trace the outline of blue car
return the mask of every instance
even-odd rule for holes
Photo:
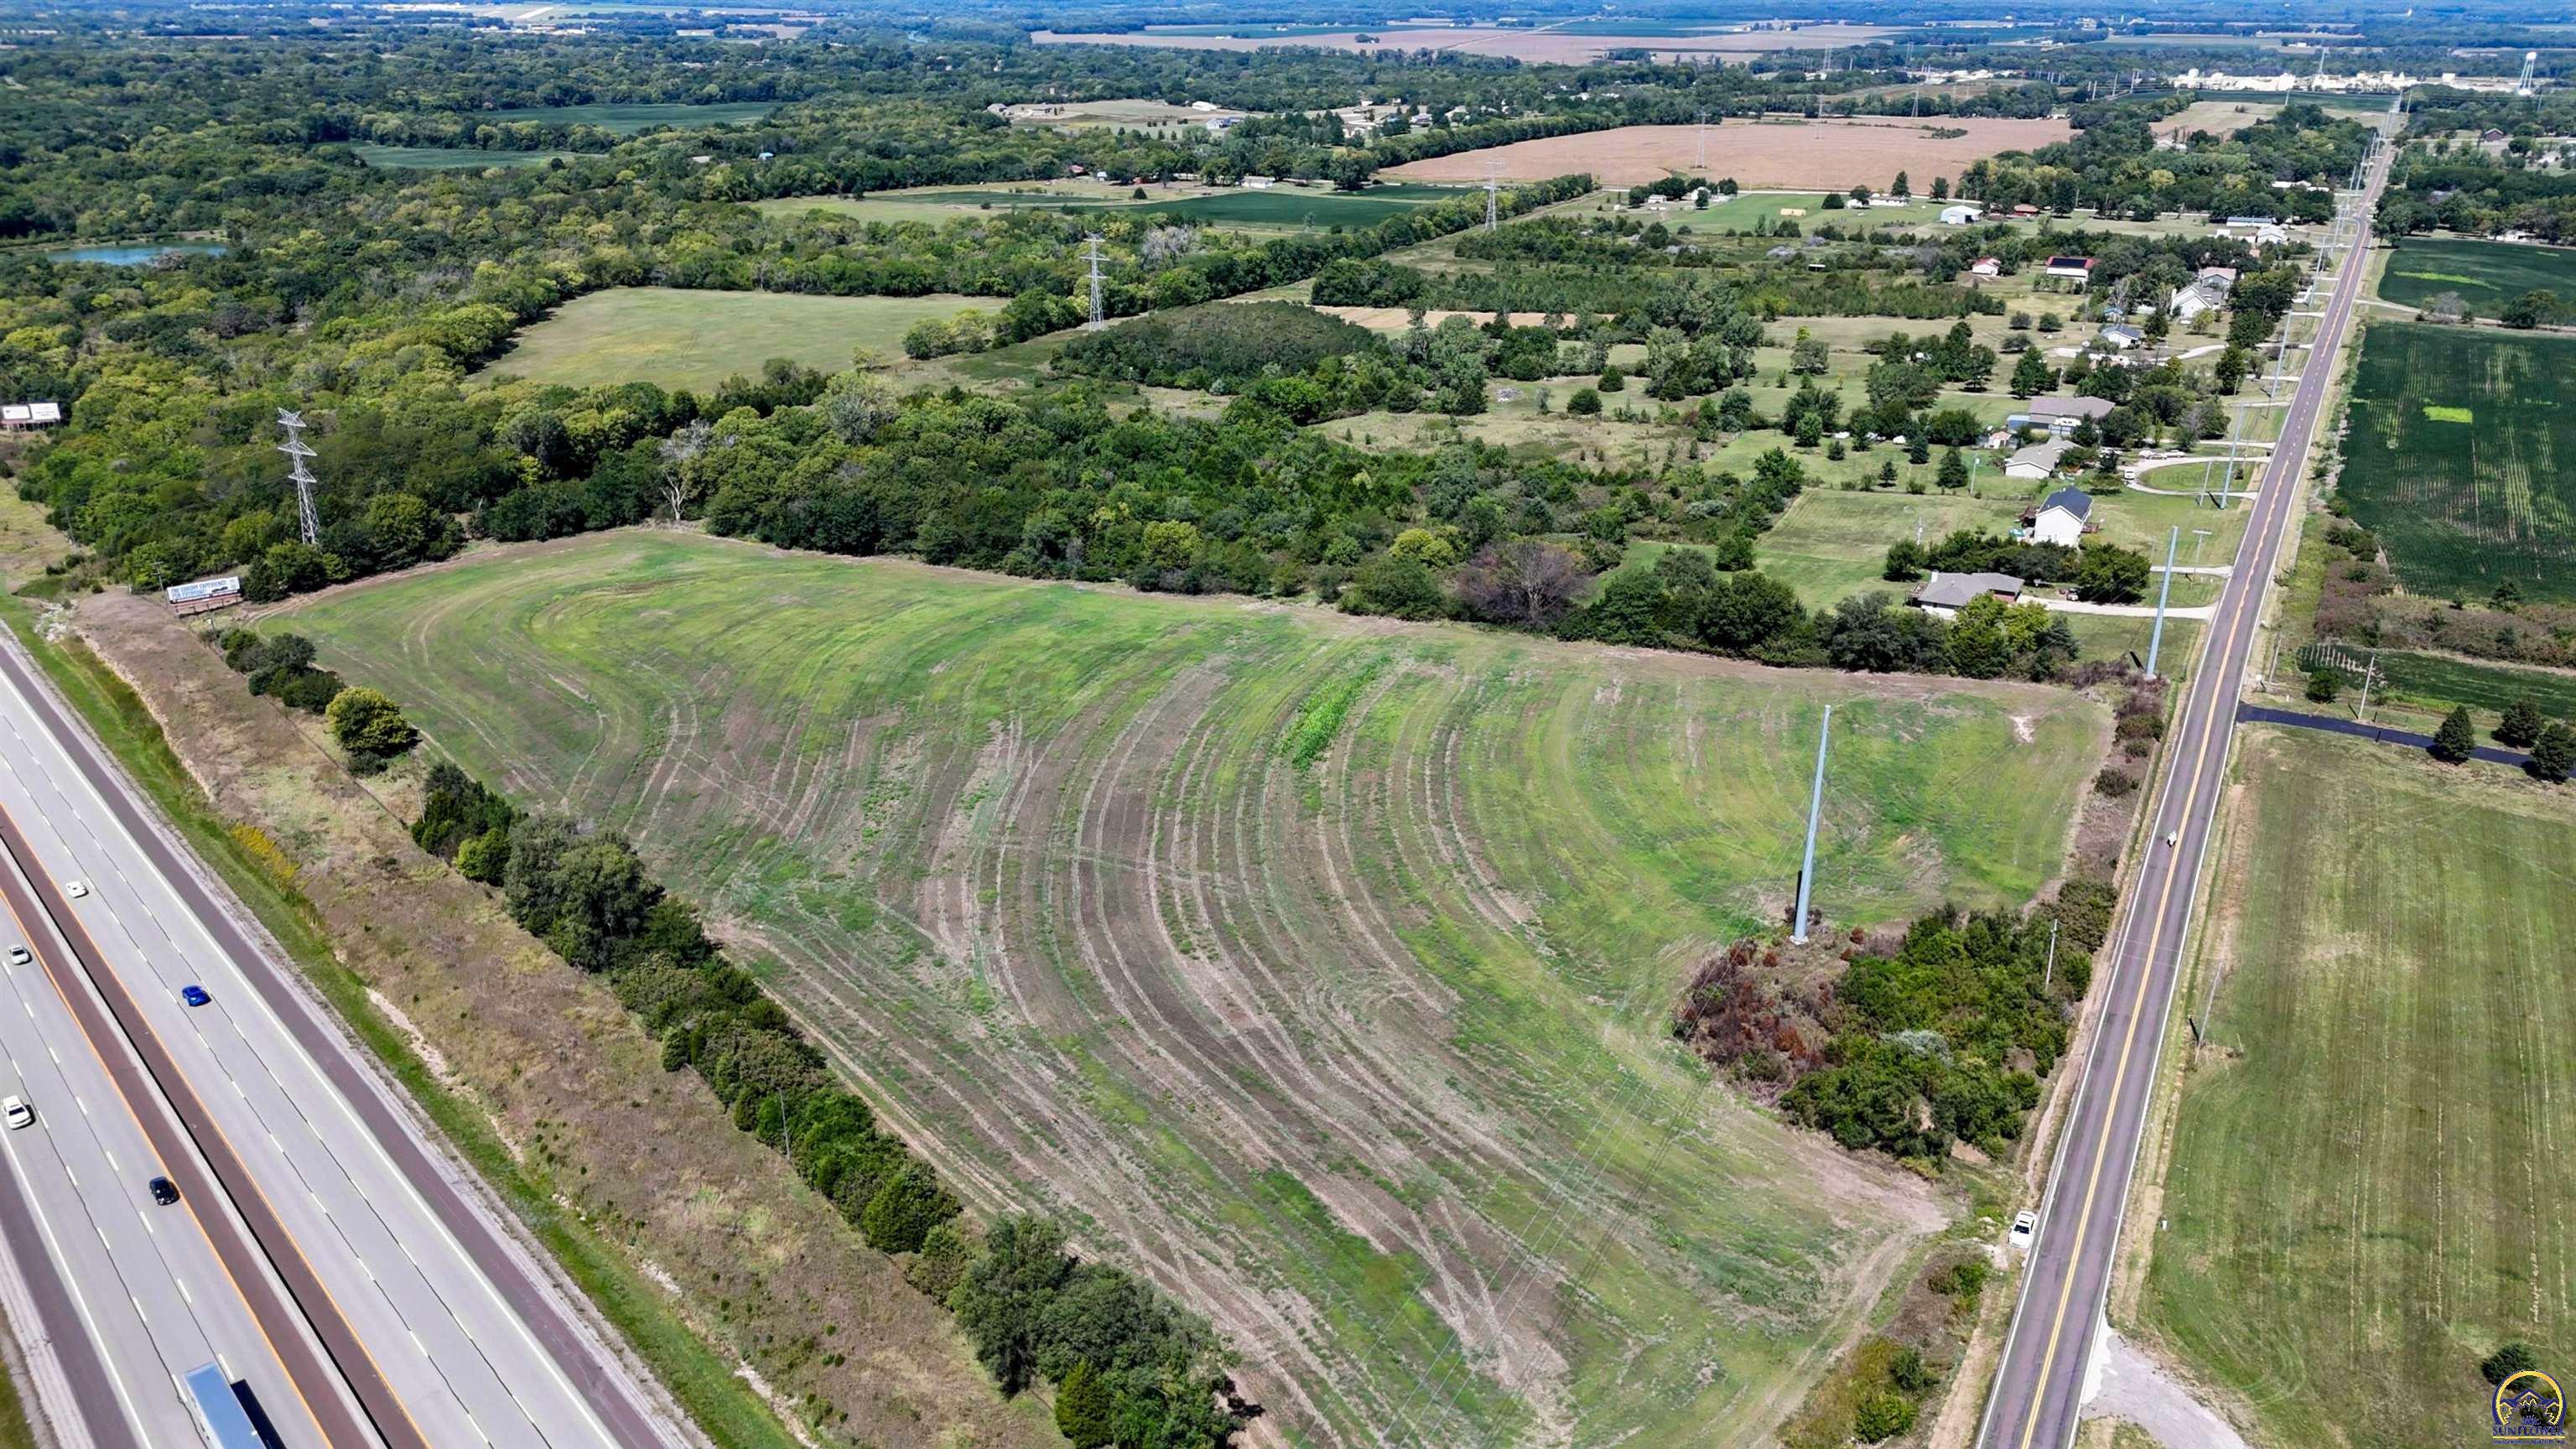
[[[179,994],[184,1003],[190,1007],[201,1007],[209,1003],[211,997],[201,985],[189,984],[182,988]]]

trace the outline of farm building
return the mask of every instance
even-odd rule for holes
[[[13,430],[58,425],[62,419],[60,406],[57,402],[44,401],[16,404],[0,405],[0,428]]]
[[[2044,427],[2059,436],[2071,433],[2081,420],[2088,418],[2098,421],[2115,406],[2110,400],[2096,397],[2038,397],[2030,400],[2021,411],[2006,418],[2006,428],[2016,431],[2026,427]]]
[[[2005,463],[2006,477],[2018,480],[2032,481],[2045,479],[2053,475],[2073,444],[2061,438],[2029,445],[2014,452]]]
[[[1248,174],[1240,177],[1240,186],[1250,189],[1267,189],[1276,184],[1276,178],[1268,175]]]
[[[1969,269],[1972,275],[1980,277],[1997,277],[2001,275],[2002,267],[2000,260],[1993,257],[1984,257],[1976,260]]]
[[[2050,256],[2045,264],[2044,275],[2050,278],[2073,281],[2080,285],[2088,283],[2095,263],[2093,258],[2073,256]]]
[[[2029,537],[2036,542],[2076,548],[2090,523],[2090,512],[2093,500],[2083,489],[2071,486],[2058,489],[2047,495],[2030,521]]]
[[[1955,226],[1976,224],[1982,217],[1983,209],[1975,204],[1954,204],[1943,209],[1938,216],[1943,224]]]
[[[2017,602],[2026,585],[2019,577],[1992,572],[1946,573],[1934,570],[1911,600],[1914,605],[1936,616],[1949,617],[1978,598],[1991,595],[2009,602]]]

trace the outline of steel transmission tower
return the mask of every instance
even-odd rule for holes
[[[1498,223],[1497,213],[1498,179],[1494,167],[1495,163],[1489,162],[1483,188],[1486,194],[1486,213],[1484,229],[1489,232],[1496,230]]]
[[[1088,319],[1085,326],[1089,330],[1102,330],[1105,326],[1101,264],[1103,259],[1099,250],[1100,234],[1090,234],[1087,238],[1088,245],[1085,255],[1088,265]]]
[[[318,544],[318,513],[313,494],[313,485],[318,481],[306,467],[306,460],[318,455],[302,440],[302,431],[307,425],[298,412],[280,408],[277,417],[278,425],[285,431],[286,439],[276,450],[289,455],[292,461],[289,476],[296,488],[302,541],[309,546]]]

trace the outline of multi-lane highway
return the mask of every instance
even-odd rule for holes
[[[2358,192],[2343,199],[2352,242],[2340,259],[2316,334],[2261,481],[2249,524],[2175,719],[2147,854],[2112,937],[2101,1006],[2071,1114],[2062,1136],[2016,1313],[1979,1432],[1983,1449],[2063,1449],[2076,1433],[2090,1358],[2094,1352],[2203,859],[2223,784],[2240,684],[2251,660],[2266,590],[2293,522],[2298,476],[2325,405],[2361,287],[2369,222],[2386,176],[2388,156],[2373,154]]]
[[[250,1387],[288,1445],[659,1447],[689,1442],[597,1338],[297,984],[251,938],[10,644],[0,651],[0,949],[23,942],[31,956],[0,978],[0,1094],[24,1095],[38,1110],[35,1125],[0,1134],[14,1195],[0,1221],[83,1438],[101,1445],[198,1443],[175,1376],[216,1359]],[[145,1186],[156,1175],[179,1186],[179,1202],[155,1204]]]

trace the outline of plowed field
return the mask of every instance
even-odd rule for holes
[[[1785,908],[1821,705],[1838,706],[1817,897],[1835,922],[1887,920],[1936,901],[2015,902],[2056,868],[2073,802],[2108,737],[2098,709],[2059,690],[1782,672],[1252,603],[1149,597],[631,531],[521,550],[336,592],[287,613],[332,666],[396,694],[437,745],[530,805],[565,807],[634,836],[667,879],[708,906],[904,1132],[980,1207],[1048,1206],[1072,1216],[1090,1247],[1148,1270],[1234,1335],[1265,1443],[1752,1445],[1797,1401],[1943,1203],[1919,1182],[1779,1126],[1674,1049],[1665,1026],[1676,985],[1698,953]]]

